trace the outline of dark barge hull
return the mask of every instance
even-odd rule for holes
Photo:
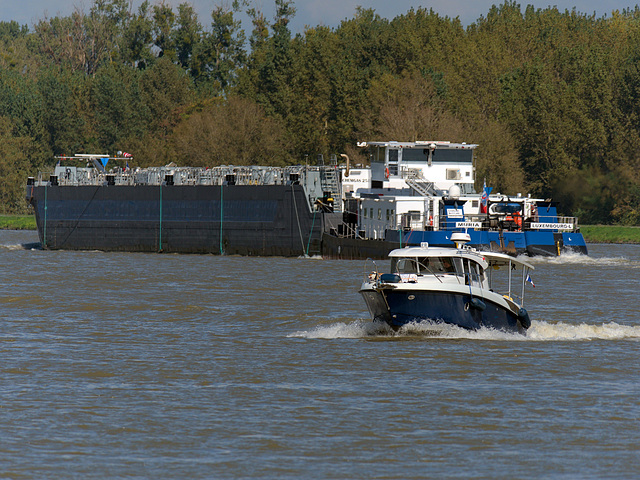
[[[323,215],[312,211],[303,187],[299,185],[251,185],[197,186],[165,185],[39,186],[29,185],[27,189],[27,199],[34,208],[41,245],[46,249],[88,250],[228,254],[271,256],[317,255],[321,253],[321,234],[323,230]]]
[[[329,233],[324,233],[322,237],[322,254],[324,258],[353,260],[362,259],[386,260],[390,251],[402,247],[398,243],[381,240],[361,239],[345,237],[338,237]]]
[[[383,240],[359,239],[332,235],[343,215],[312,210],[303,185],[289,185],[134,185],[66,186],[53,185],[27,186],[27,200],[34,208],[41,246],[48,249],[230,254],[269,256],[321,255],[326,258],[345,259],[386,259],[389,252],[394,249],[427,241],[432,246],[450,246],[449,231],[412,233]],[[513,254],[546,255],[555,256],[568,249],[587,254],[582,235],[527,232],[526,236],[520,232],[508,244],[510,248],[499,248],[490,238],[473,240],[470,245]]]

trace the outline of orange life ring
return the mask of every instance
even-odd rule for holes
[[[385,176],[388,180],[390,173],[389,175],[389,170],[387,166],[385,169]]]

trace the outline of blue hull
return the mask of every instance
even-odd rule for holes
[[[455,325],[466,329],[475,330],[482,327],[490,328],[512,332],[522,333],[526,330],[521,325],[516,314],[486,299],[482,299],[486,307],[483,311],[473,306],[469,295],[447,292],[396,291],[388,290],[381,292],[374,290],[361,290],[362,294],[373,319],[383,321],[389,324],[392,328],[397,329],[409,323],[427,320]]]
[[[527,231],[484,231],[467,229],[471,239],[468,245],[479,250],[502,251],[515,255],[525,254],[532,256],[555,256],[565,252],[572,252],[584,254],[588,254],[586,243],[581,233],[577,232]],[[448,247],[452,246],[451,236],[456,230],[426,231],[413,231],[403,232],[401,241],[399,231],[387,231],[386,240],[391,241],[397,244],[417,246],[426,241],[430,246]]]

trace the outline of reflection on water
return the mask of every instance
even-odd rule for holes
[[[1,478],[402,478],[634,478],[640,468],[639,433],[640,399],[640,311],[637,300],[640,246],[590,245],[590,257],[533,258],[535,287],[527,290],[526,304],[534,323],[525,336],[483,329],[473,333],[453,327],[420,323],[396,332],[369,321],[364,303],[357,294],[364,262],[295,259],[25,250],[22,245],[36,240],[34,232],[0,232],[0,286]]]

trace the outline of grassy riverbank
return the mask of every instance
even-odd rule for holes
[[[584,237],[587,243],[597,243],[640,244],[640,227],[636,226],[599,225],[581,225],[580,230]]]
[[[36,230],[36,223],[34,215],[0,215],[0,229],[21,230]]]

